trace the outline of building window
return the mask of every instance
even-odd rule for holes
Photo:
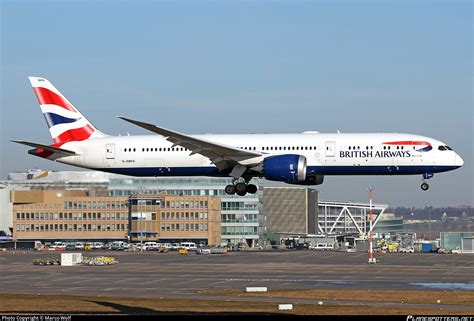
[[[168,231],[169,233],[170,229],[170,224],[166,224],[166,231]]]
[[[186,224],[186,231],[189,231],[189,224]]]
[[[164,232],[165,230],[165,224],[161,224],[161,231]]]

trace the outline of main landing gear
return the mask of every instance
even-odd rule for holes
[[[240,196],[245,196],[247,193],[254,194],[257,192],[257,186],[252,184],[249,184],[246,182],[233,181],[233,183],[226,186],[225,189],[225,193],[231,195],[236,194]]]
[[[429,188],[429,184],[425,182],[425,179],[429,179],[433,177],[435,175],[432,173],[426,173],[424,174],[423,175],[423,181],[421,185],[421,189],[424,191],[427,191]]]

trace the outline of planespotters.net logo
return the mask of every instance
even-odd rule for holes
[[[406,320],[409,321],[474,321],[474,316],[415,316],[409,315]]]

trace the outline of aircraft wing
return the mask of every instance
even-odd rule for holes
[[[181,133],[151,124],[119,116],[119,118],[143,128],[166,137],[167,140],[173,143],[173,146],[181,146],[192,151],[190,155],[198,153],[208,158],[221,170],[231,168],[238,164],[241,161],[262,156],[262,154],[258,152],[244,150],[230,146],[197,138]]]
[[[52,146],[35,143],[25,141],[21,141],[11,140],[11,142],[13,142],[40,149],[65,156],[70,156],[75,155],[77,154],[73,151],[68,150],[54,147]]]

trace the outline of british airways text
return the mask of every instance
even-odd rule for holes
[[[404,157],[411,157],[411,155],[410,151],[340,151],[340,158],[383,158]]]

